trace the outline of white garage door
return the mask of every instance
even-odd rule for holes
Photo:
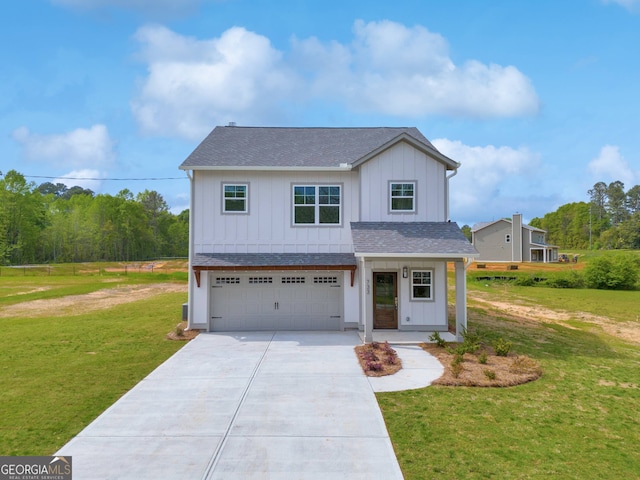
[[[211,291],[211,317],[210,330],[215,331],[291,330],[342,330],[342,296],[343,272],[284,272],[275,274],[262,272],[239,274],[235,272],[213,272],[210,279]]]

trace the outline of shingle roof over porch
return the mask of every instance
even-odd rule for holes
[[[476,257],[480,255],[463,234],[457,224],[449,222],[352,222],[351,227],[355,256],[409,256],[443,258],[455,258]]]
[[[200,285],[200,277],[201,271],[254,271],[283,270],[287,271],[298,270],[316,270],[320,271],[331,270],[351,270],[351,284],[353,285],[355,270],[357,265],[355,257],[352,253],[200,253],[193,256],[192,263],[192,268],[195,274],[198,286]]]

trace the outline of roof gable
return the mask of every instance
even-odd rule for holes
[[[443,155],[414,127],[346,128],[294,128],[272,127],[230,127],[216,127],[185,160],[179,168],[186,170],[238,168],[257,169],[280,168],[322,168],[349,169],[362,163],[399,142],[406,142],[446,164],[449,169],[457,168],[459,164]]]

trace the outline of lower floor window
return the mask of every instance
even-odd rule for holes
[[[433,272],[430,270],[412,270],[411,299],[414,300],[433,300],[433,295],[432,282]]]

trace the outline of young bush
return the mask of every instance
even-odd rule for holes
[[[487,369],[485,369],[484,368],[483,373],[489,380],[494,380],[496,379],[496,375],[495,371]]]
[[[640,277],[640,270],[634,258],[627,255],[619,254],[614,255],[597,257],[589,262],[584,271],[584,275],[586,286],[590,288],[600,289],[621,290],[629,290],[634,289]]]
[[[515,358],[512,364],[509,368],[509,372],[516,374],[534,374],[538,376],[542,375],[542,370],[540,365],[534,360],[526,356],[522,355]]]
[[[478,331],[471,332],[464,328],[462,334],[463,340],[462,346],[464,349],[464,353],[475,353],[479,349],[482,344],[482,336]]]
[[[451,367],[452,374],[454,378],[458,378],[460,375],[464,370],[462,363],[456,363],[452,362]]]
[[[371,361],[367,361],[366,364],[366,368],[371,371],[382,371],[383,367],[382,363],[378,362]]]
[[[439,333],[440,332],[434,332],[433,334],[429,336],[429,340],[436,343],[437,346],[442,348],[446,347],[446,342],[441,337]]]
[[[494,344],[493,346],[497,356],[501,356],[506,357],[511,349],[512,345],[512,343],[507,341],[502,338],[499,338]]]
[[[487,354],[484,350],[479,356],[478,358],[478,362],[483,365],[487,363]]]

